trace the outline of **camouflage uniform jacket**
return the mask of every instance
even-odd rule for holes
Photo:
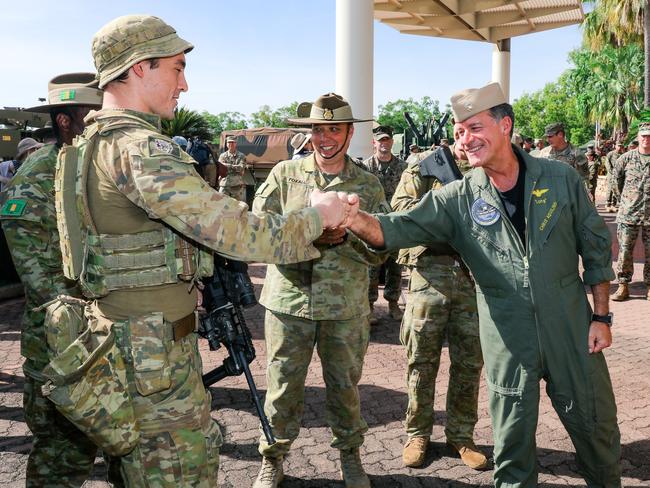
[[[319,246],[321,258],[294,264],[268,266],[260,303],[272,311],[313,320],[347,320],[369,313],[368,294],[368,265],[377,265],[384,261],[385,255],[373,253],[352,234],[348,233],[344,243],[334,246]],[[361,196],[360,208],[368,212],[386,212],[388,207],[381,184],[375,176],[360,168],[347,156],[344,170],[329,182],[319,170],[313,154],[302,159],[282,162],[274,167],[266,180],[257,191],[253,206],[254,213],[268,212],[273,214],[286,215],[308,206],[311,191],[316,188],[323,190],[353,192]]]
[[[87,188],[90,213],[100,234],[124,235],[157,230],[165,226],[197,243],[231,258],[269,262],[296,262],[319,257],[319,252],[310,243],[322,233],[322,223],[318,212],[311,207],[285,217],[268,215],[259,217],[249,212],[246,205],[214,190],[194,170],[194,160],[170,139],[160,134],[160,120],[159,116],[123,109],[106,109],[91,113],[86,119],[86,133],[97,131],[97,139],[89,170]],[[167,320],[174,321],[191,313],[196,305],[196,291],[188,292],[188,283],[179,281],[173,284],[115,290],[99,300],[100,307],[109,318],[124,320],[145,312],[160,311]]]
[[[219,156],[219,162],[226,166],[227,170],[227,175],[219,179],[219,187],[241,186],[245,184],[244,179],[244,174],[246,167],[245,155],[238,151],[234,154],[233,154],[228,151],[226,151]]]
[[[386,200],[390,202],[400,181],[400,178],[407,165],[403,160],[393,155],[391,159],[387,162],[382,162],[374,155],[361,162],[364,168],[378,177],[384,189]]]
[[[637,225],[650,226],[650,155],[642,155],[637,149],[627,152],[619,157],[614,168],[614,177],[621,195],[616,222],[631,225]]]
[[[612,175],[613,173],[616,162],[621,155],[615,150],[611,150],[605,157],[605,167],[608,177]]]
[[[551,159],[561,161],[566,163],[577,170],[580,175],[586,180],[589,178],[589,171],[586,156],[584,152],[568,143],[566,147],[563,150],[559,151],[554,150],[552,146],[548,146],[541,150],[537,157]]]
[[[421,199],[428,191],[442,188],[442,183],[435,177],[423,177],[420,173],[420,160],[408,165],[407,169],[403,172],[400,182],[391,201],[391,205],[394,211],[405,211],[417,205]],[[459,259],[455,250],[445,242],[428,247],[418,246],[413,248],[401,249],[399,253],[398,263],[407,266],[415,266],[419,269],[428,270],[433,269],[433,265],[451,266]],[[462,161],[457,165],[463,174],[471,169],[467,163]]]
[[[21,355],[28,359],[26,370],[30,365],[39,371],[49,362],[44,324],[45,311],[34,312],[33,308],[43,304],[60,294],[81,296],[74,283],[64,278],[54,202],[54,175],[59,148],[52,144],[43,147],[28,157],[4,192],[0,196],[2,225],[12,256],[14,263],[25,289],[26,298],[21,335]]]

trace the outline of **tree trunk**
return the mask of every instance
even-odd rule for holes
[[[644,93],[644,108],[650,107],[650,0],[645,0],[643,13],[644,19],[643,18],[644,26],[644,52],[645,60]]]

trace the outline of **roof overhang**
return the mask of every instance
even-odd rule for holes
[[[518,1],[496,0],[374,0],[374,18],[404,34],[408,34],[495,43],[505,39],[580,23],[585,19],[581,0],[536,0]]]

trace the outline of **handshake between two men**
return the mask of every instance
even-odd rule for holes
[[[351,225],[359,210],[359,196],[353,193],[339,192],[324,192],[316,189],[311,192],[310,205],[317,209],[321,217],[323,229],[323,234],[314,242],[317,244],[336,245],[344,241],[347,228]]]

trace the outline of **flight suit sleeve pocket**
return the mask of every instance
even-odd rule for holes
[[[167,389],[171,386],[171,369],[169,365],[167,345],[171,345],[171,339],[167,338],[165,332],[169,327],[164,321],[162,313],[152,313],[152,314],[135,318],[129,322],[129,327],[131,347],[131,353],[136,386],[139,393],[145,396]]]

